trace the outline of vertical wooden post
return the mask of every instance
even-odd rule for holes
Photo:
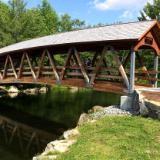
[[[159,62],[159,58],[156,54],[154,61],[154,69],[156,72],[155,78],[157,79],[158,77],[158,68]],[[158,86],[158,81],[156,79],[154,86],[156,89]]]
[[[130,66],[130,82],[129,93],[133,93],[135,88],[135,52],[133,46],[131,48],[131,56],[130,61],[131,59]]]

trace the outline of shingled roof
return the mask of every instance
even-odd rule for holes
[[[39,38],[37,38],[25,41],[8,46],[0,49],[0,54],[2,54],[12,52],[29,49],[35,48],[39,48],[47,46],[53,46],[69,44],[85,43],[98,42],[106,41],[105,42],[121,40],[137,40],[141,38],[141,36],[145,34],[151,27],[155,25],[156,21],[145,21],[141,22],[134,22],[121,24],[117,24],[100,27],[87,29],[79,30],[68,32],[56,34]]]

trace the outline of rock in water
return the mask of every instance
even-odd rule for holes
[[[11,86],[8,91],[8,93],[19,93],[20,92],[17,87],[13,86]]]
[[[23,91],[25,94],[34,95],[38,94],[39,90],[38,88],[34,88],[30,89],[27,89]]]
[[[42,87],[41,89],[40,87],[39,93],[47,93],[48,89],[47,87]]]

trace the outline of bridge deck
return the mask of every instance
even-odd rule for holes
[[[140,91],[142,96],[147,100],[156,105],[160,107],[160,88],[140,88],[136,90]]]

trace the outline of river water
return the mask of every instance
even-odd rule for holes
[[[95,105],[108,106],[112,104],[119,104],[120,95],[110,93],[98,92],[90,90],[84,89],[77,90],[65,88],[56,87],[52,89],[46,94],[31,95],[21,94],[13,98],[7,95],[0,97],[0,116],[8,117],[8,118],[34,128],[42,130],[46,132],[54,134],[58,137],[67,129],[75,127],[78,121],[79,117],[82,113],[86,112]],[[19,147],[16,141],[12,144],[8,145],[3,142],[4,138],[4,134],[0,134],[0,160],[26,160],[31,159],[31,157],[38,153],[34,151],[29,154],[24,152],[22,152],[18,149],[14,149]],[[47,144],[44,144],[44,149]]]

